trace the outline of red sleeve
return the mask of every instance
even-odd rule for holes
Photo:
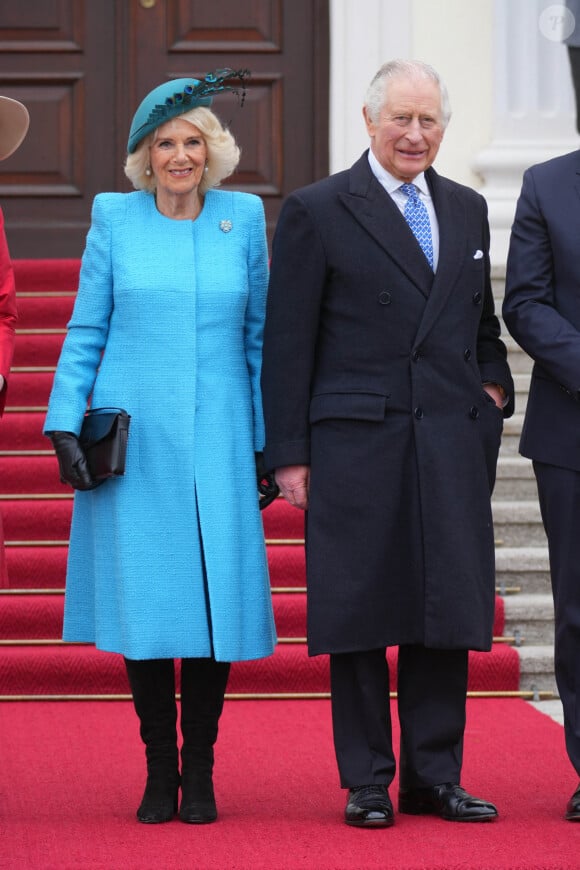
[[[17,316],[14,275],[4,230],[4,219],[0,209],[0,372],[7,382],[14,351],[15,331]],[[3,412],[6,399],[6,384],[0,395],[0,416]]]

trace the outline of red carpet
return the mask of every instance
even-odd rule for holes
[[[485,825],[452,824],[434,818],[397,815],[393,829],[373,831],[350,829],[341,822],[345,795],[339,788],[332,749],[329,706],[327,701],[227,701],[218,742],[215,779],[220,818],[214,826],[187,826],[177,820],[162,826],[142,826],[133,817],[145,781],[143,753],[131,704],[122,702],[2,703],[0,707],[0,868],[76,869],[81,868],[187,870],[339,870],[372,870],[576,870],[580,865],[580,825],[563,821],[564,804],[577,783],[564,752],[562,728],[520,700],[469,700],[463,783],[472,791],[497,802],[501,819]]]
[[[502,819],[493,825],[453,825],[436,819],[399,816],[392,831],[349,830],[342,822],[345,794],[339,789],[332,747],[329,704],[323,700],[227,700],[218,747],[216,777],[220,822],[209,826],[187,826],[177,821],[161,826],[138,825],[134,815],[144,783],[144,757],[131,704],[117,701],[0,701],[0,869],[139,868],[143,870],[299,870],[305,868],[428,870],[569,870],[580,867],[580,828],[562,820],[565,804],[576,783],[564,752],[562,729],[520,700],[469,700],[464,785],[497,802]],[[40,432],[55,365],[77,286],[78,260],[15,262],[20,320],[7,411],[0,427],[0,508],[4,522],[9,588],[0,592],[0,697],[124,695],[129,691],[121,657],[98,652],[88,645],[61,645],[62,596],[72,500],[70,490],[59,483],[56,462]],[[234,665],[228,687],[229,698],[321,694],[328,692],[327,658],[306,655],[303,531],[303,516],[279,500],[265,512],[264,521],[277,627],[281,641],[273,658]],[[491,654],[471,654],[469,688],[476,692],[515,692],[519,685],[518,654],[508,643],[496,643]],[[500,638],[504,630],[503,600],[497,597],[494,634]],[[394,674],[396,650],[388,651]]]
[[[0,701],[13,696],[83,696],[128,694],[128,686],[122,658],[117,655],[96,651],[93,647],[73,644],[63,645],[17,645],[0,647]],[[308,658],[303,644],[280,643],[273,656],[266,659],[233,663],[227,692],[234,695],[262,696],[325,694],[329,692],[328,660],[326,656]],[[498,644],[493,655],[486,653],[470,653],[468,689],[473,692],[494,692],[517,691],[518,675],[514,662],[513,651],[508,646]],[[388,656],[391,667],[391,691],[396,691],[396,649],[389,649]]]
[[[9,586],[0,597],[0,696],[127,694],[126,678],[118,657],[99,653],[90,647],[64,646],[60,642],[64,583],[73,491],[59,483],[56,460],[42,429],[48,397],[77,286],[79,260],[15,260],[19,316],[15,359],[8,392],[6,413],[0,426],[0,503],[6,543],[7,578],[0,576],[0,585]],[[233,665],[230,692],[237,695],[323,694],[328,692],[327,659],[309,659],[306,652],[305,575],[303,513],[290,508],[280,498],[263,515],[279,644],[274,656],[264,661]],[[476,692],[513,692],[519,689],[519,660],[516,650],[505,642],[495,644],[492,653],[471,655],[469,689]],[[503,600],[497,597],[494,635],[500,639],[504,630]],[[389,651],[393,664],[397,651]]]

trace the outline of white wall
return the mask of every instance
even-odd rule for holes
[[[368,84],[382,63],[394,57],[407,57],[410,45],[411,17],[413,0],[330,0],[331,36],[330,111],[330,171],[335,172],[350,166],[368,146],[368,138],[362,115],[362,104]]]
[[[438,170],[456,180],[475,186],[480,182],[470,167],[473,157],[491,138],[492,70],[492,0],[331,0],[331,120],[330,162],[332,173],[350,165],[369,144],[362,116],[362,104],[367,86],[382,63],[393,58],[413,58],[431,63],[444,78],[449,91],[453,115],[435,165]]]
[[[482,181],[473,173],[471,166],[475,154],[489,143],[492,133],[492,96],[493,74],[492,24],[493,0],[412,0],[413,14],[412,37],[412,50],[415,57],[429,63],[437,69],[448,87],[453,114],[435,164],[437,170],[459,182],[478,187]]]
[[[504,270],[511,225],[524,169],[529,165],[578,148],[573,92],[566,50],[559,33],[552,32],[551,24],[567,13],[564,4],[549,0],[330,0],[331,22],[331,79],[330,158],[331,173],[350,166],[369,144],[360,110],[368,84],[382,62],[396,57],[420,59],[434,65],[448,86],[453,114],[434,166],[440,173],[480,190],[488,202],[491,231],[491,264],[498,275]]]

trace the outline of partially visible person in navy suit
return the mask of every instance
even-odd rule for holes
[[[555,674],[564,712],[564,726],[567,751],[576,772],[580,775],[580,325],[580,150],[531,167],[526,171],[511,233],[503,314],[506,326],[518,343],[534,360],[530,389],[520,444],[520,454],[533,460],[543,521],[548,539],[552,585],[555,607]],[[566,819],[580,822],[580,784],[567,804]]]
[[[576,107],[576,127],[580,133],[580,0],[566,0],[566,5],[569,11],[574,18],[572,31],[564,40],[567,48],[574,90]]]

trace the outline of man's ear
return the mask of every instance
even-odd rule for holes
[[[366,126],[368,134],[372,139],[375,134],[376,126],[370,117],[367,106],[363,106],[362,111]]]

